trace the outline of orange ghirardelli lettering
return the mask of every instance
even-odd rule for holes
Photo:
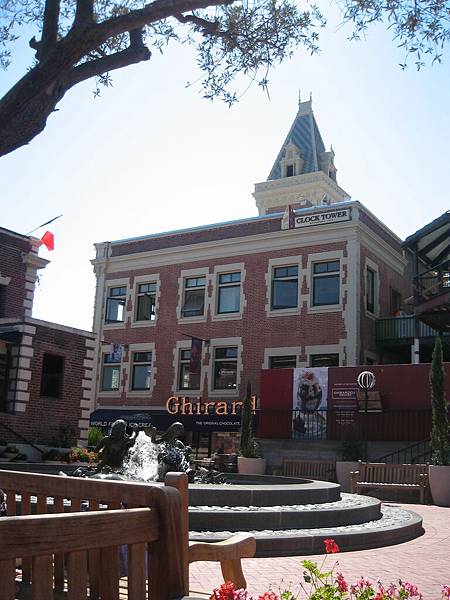
[[[193,415],[193,405],[191,401],[186,400],[186,397],[182,397],[181,410],[181,414],[184,415],[186,414]]]
[[[236,407],[241,406],[242,406],[242,401],[232,401],[232,410],[231,414],[234,415],[236,415],[237,414],[236,409]]]
[[[215,402],[211,402],[207,401],[204,404],[204,413],[205,415],[209,415],[209,406],[214,406],[215,404]]]
[[[168,413],[174,415],[178,414],[179,410],[179,400],[177,397],[173,396],[169,398],[168,399],[166,403],[166,409]]]
[[[223,401],[220,401],[216,403],[216,414],[219,415],[227,415],[228,413],[228,406],[227,402]]]

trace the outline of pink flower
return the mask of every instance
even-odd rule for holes
[[[336,578],[336,583],[340,592],[347,592],[349,588],[348,584],[345,579],[342,573],[338,572]]]
[[[258,596],[258,600],[279,600],[279,599],[278,595],[273,592],[266,592],[262,595]]]
[[[442,588],[442,596],[445,600],[450,599],[450,585],[443,585]]]

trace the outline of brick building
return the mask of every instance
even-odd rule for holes
[[[94,337],[92,333],[33,318],[32,313],[34,291],[39,269],[44,269],[49,262],[38,255],[39,240],[0,228],[0,439],[16,444],[23,442],[46,444],[62,443],[61,437],[74,444],[77,440],[87,440],[94,350]]]
[[[230,403],[243,397],[247,379],[258,395],[261,369],[271,368],[371,364],[379,361],[375,332],[377,319],[398,313],[402,299],[411,294],[400,239],[359,202],[354,200],[338,185],[333,151],[326,151],[309,101],[299,104],[299,110],[266,182],[256,184],[254,194],[259,215],[252,218],[98,244],[93,264],[97,279],[94,329],[98,336],[97,360],[94,371],[96,410],[92,422],[104,422],[128,410],[137,412],[143,420],[151,411],[156,421],[166,413],[166,402],[169,397]],[[191,349],[200,353],[200,361],[192,360]],[[192,336],[204,341],[192,343]],[[215,419],[223,417],[217,409]]]

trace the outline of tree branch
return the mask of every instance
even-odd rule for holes
[[[43,23],[43,28],[41,40],[37,45],[36,57],[41,60],[47,56],[49,52],[53,49],[57,42],[58,36],[58,28],[60,9],[60,0],[46,0]]]
[[[141,62],[149,60],[151,56],[150,50],[144,45],[135,45],[131,44],[128,48],[120,52],[107,56],[103,58],[86,62],[72,69],[66,78],[62,81],[62,84],[67,90],[80,82],[107,72]]]
[[[77,0],[76,5],[76,10],[74,22],[74,28],[79,29],[87,26],[94,22],[93,13],[93,0]]]
[[[215,35],[219,37],[228,37],[227,33],[219,29],[219,22],[217,21],[212,22],[194,15],[186,15],[178,14],[174,17],[181,23],[192,23],[200,29],[204,35]]]

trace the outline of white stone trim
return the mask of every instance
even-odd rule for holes
[[[209,294],[209,289],[212,277],[209,273],[209,267],[198,267],[200,268],[182,269],[178,278],[178,299],[176,312],[178,321],[181,323],[189,323],[206,322],[209,310],[210,310],[210,304],[211,300]],[[184,280],[192,277],[206,277],[204,308],[204,314],[199,316],[186,317],[182,316],[182,310],[184,298]]]
[[[130,289],[130,294],[132,298],[132,312],[131,327],[136,328],[155,326],[158,320],[159,308],[159,302],[161,294],[161,281],[159,273],[150,273],[142,275],[136,276],[135,275],[132,287]],[[156,283],[155,302],[155,319],[152,321],[136,321],[138,287],[138,285],[143,283]]]
[[[345,350],[345,346],[346,340],[340,340],[338,344],[314,345],[305,346],[305,354],[307,358],[307,365],[309,368],[310,364],[311,356],[316,355],[320,355],[335,354],[339,355],[339,366],[343,366],[344,362]]]
[[[264,359],[262,365],[262,369],[270,369],[270,364],[269,359],[272,357],[277,357],[291,355],[295,355],[296,359],[296,367],[300,367],[300,362],[299,357],[303,354],[302,350],[302,346],[298,346],[294,347],[280,347],[264,348]]]
[[[366,316],[372,319],[377,319],[380,315],[380,277],[378,264],[377,264],[369,258],[365,256],[364,265],[362,287],[363,291],[364,305],[364,311]],[[374,312],[370,312],[367,308],[367,273],[368,269],[372,270],[375,274],[374,283]]]
[[[3,276],[2,277],[0,272],[0,285],[4,285],[5,286],[9,285],[10,281],[11,281],[11,277]]]
[[[243,346],[241,337],[235,337],[231,338],[219,338],[211,339],[208,347],[209,359],[209,363],[207,375],[208,393],[209,397],[221,397],[230,398],[239,397],[239,393],[243,366]],[[215,349],[221,347],[237,347],[238,351],[237,360],[236,389],[232,390],[216,390],[213,388],[214,380],[214,359]]]
[[[301,298],[302,276],[302,255],[297,255],[295,256],[291,256],[272,258],[268,260],[267,270],[265,275],[266,289],[266,301],[265,308],[266,316],[271,317],[295,315],[299,315],[301,310]],[[298,270],[297,282],[297,307],[282,309],[272,309],[272,275],[274,268],[281,267],[287,267],[290,266],[297,266]]]
[[[352,235],[347,244],[347,267],[346,271],[347,285],[347,290],[346,301],[343,314],[347,339],[346,341],[344,363],[347,366],[355,366],[359,363],[360,349],[360,321],[361,307],[360,303],[361,287],[359,284],[360,264],[360,246],[358,238]]]
[[[128,361],[124,363],[124,371],[127,377],[127,399],[134,397],[139,398],[146,397],[151,398],[156,380],[157,367],[155,366],[156,360],[156,351],[154,342],[146,342],[144,343],[140,343],[130,344],[128,347]],[[133,363],[132,356],[132,352],[152,352],[150,389],[146,390],[131,390],[132,380],[132,367]]]
[[[246,274],[245,263],[243,262],[236,263],[222,264],[215,266],[212,278],[213,284],[212,288],[211,309],[211,321],[225,321],[242,319],[243,312],[246,306],[246,299],[244,291],[244,286]],[[241,274],[240,291],[240,308],[239,312],[233,313],[218,313],[218,302],[219,280],[219,275],[226,273],[234,273],[238,272]]]

